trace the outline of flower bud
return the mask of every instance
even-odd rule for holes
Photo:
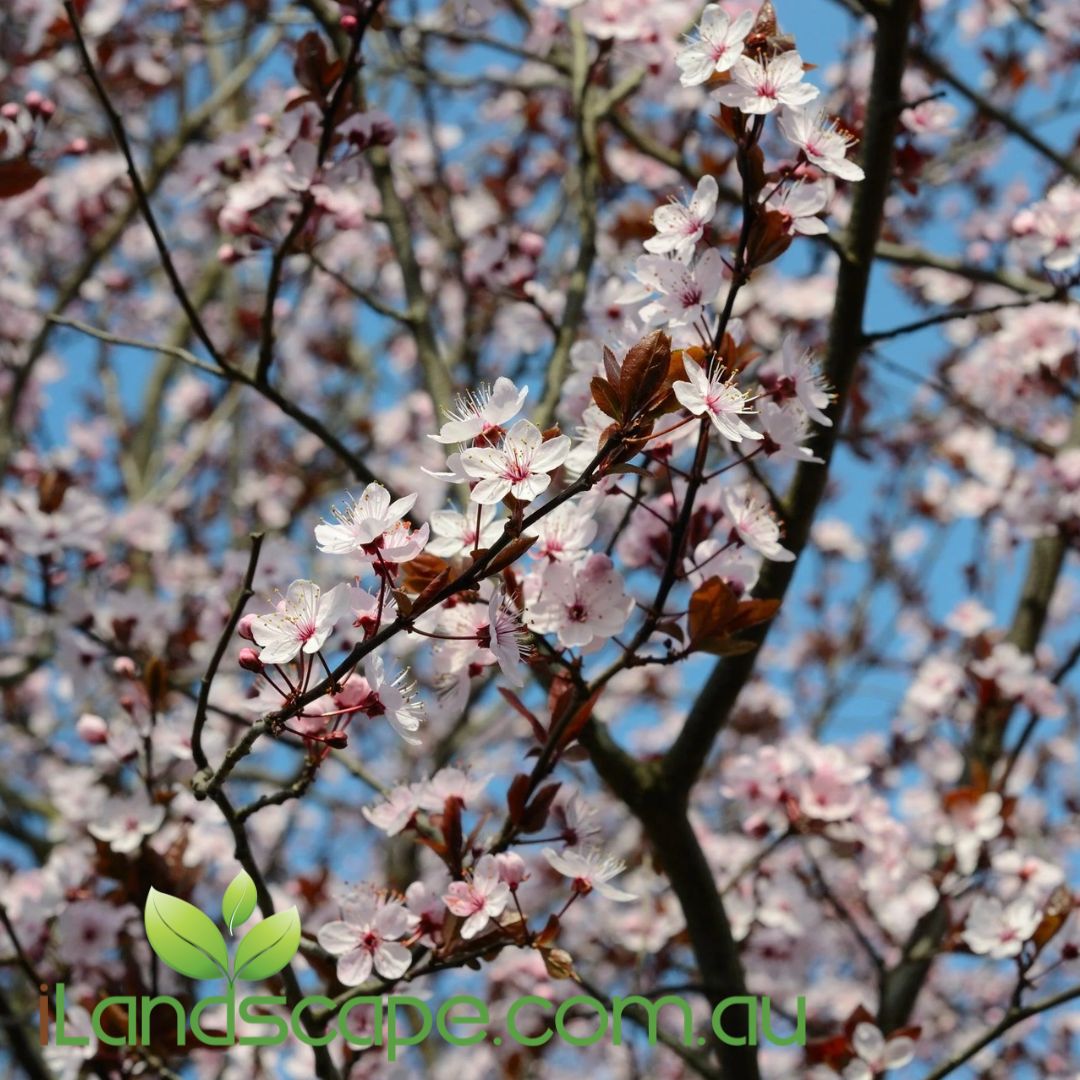
[[[79,737],[85,742],[92,745],[100,745],[107,742],[107,724],[103,718],[95,714],[85,713],[79,717],[76,726],[76,731]]]
[[[113,670],[116,675],[123,678],[133,678],[136,674],[136,667],[132,658],[127,656],[122,656],[115,659],[113,665]]]
[[[240,651],[238,661],[241,668],[260,674],[263,670],[263,665],[256,650],[250,647],[246,647]]]
[[[352,33],[357,29],[359,22],[355,14],[349,13],[341,14],[339,21],[340,28],[347,33]]]
[[[522,233],[517,242],[518,249],[525,255],[535,259],[542,254],[545,244],[543,237],[536,233],[531,231],[527,231]]]
[[[241,638],[254,642],[254,637],[251,628],[252,624],[257,617],[255,614],[246,614],[240,620],[237,626],[237,632]]]

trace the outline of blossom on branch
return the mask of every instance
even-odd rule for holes
[[[313,654],[321,649],[339,621],[351,611],[352,587],[346,583],[339,584],[324,595],[318,585],[308,580],[297,580],[290,585],[286,594],[279,602],[275,612],[257,617],[250,622],[250,630],[255,642],[261,647],[258,658],[264,664],[282,664],[292,660],[300,653]]]
[[[472,447],[462,452],[461,460],[464,470],[471,478],[479,480],[470,495],[471,501],[483,505],[496,504],[509,495],[522,502],[529,503],[549,487],[551,480],[550,473],[561,465],[570,451],[570,438],[564,435],[545,440],[538,428],[530,421],[523,419],[516,422],[497,447]]]
[[[804,68],[801,56],[793,49],[761,63],[746,56],[741,56],[731,69],[732,81],[717,89],[716,96],[720,102],[748,114],[762,115],[770,113],[781,106],[800,107],[819,97],[819,88],[803,81]]]

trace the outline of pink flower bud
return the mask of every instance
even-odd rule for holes
[[[240,261],[242,257],[235,247],[230,244],[224,244],[219,247],[217,257],[220,262],[225,265],[232,265]]]
[[[27,108],[33,112],[39,109],[46,99],[40,92],[32,90],[24,96],[24,102]]]
[[[518,249],[525,255],[531,258],[537,258],[542,254],[545,244],[544,238],[535,232],[528,231],[522,233],[517,242]]]
[[[0,116],[9,120],[14,120],[18,118],[21,109],[17,103],[9,102],[0,107]]]
[[[240,637],[246,640],[254,641],[254,637],[252,632],[251,627],[257,616],[249,613],[243,616],[240,620],[237,626],[237,632]]]
[[[259,658],[259,654],[254,648],[246,647],[240,651],[238,660],[240,667],[246,670],[258,673],[263,672],[263,665]]]
[[[358,26],[359,22],[355,14],[349,13],[345,13],[340,16],[339,24],[344,31],[348,33],[354,32]]]
[[[123,678],[133,678],[136,674],[136,667],[132,657],[122,656],[115,659],[113,665],[113,670],[116,675]]]
[[[50,119],[55,113],[57,108],[55,103],[49,99],[45,99],[40,105],[38,109],[39,114],[46,119]]]
[[[95,714],[85,713],[79,717],[76,726],[76,731],[79,737],[85,742],[92,745],[100,745],[107,742],[107,724],[103,718]]]

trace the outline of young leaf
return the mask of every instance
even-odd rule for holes
[[[230,935],[234,934],[236,928],[244,923],[252,914],[256,905],[256,892],[254,882],[245,871],[241,871],[233,880],[227,888],[222,901],[222,914]]]
[[[240,942],[236,953],[234,979],[249,981],[263,980],[277,973],[289,963],[299,948],[301,928],[296,906],[277,913],[254,926]]]
[[[180,974],[197,979],[228,978],[228,957],[226,944],[220,932],[211,919],[196,907],[178,898],[151,888],[147,900],[144,912],[144,923],[149,943],[161,960]]]

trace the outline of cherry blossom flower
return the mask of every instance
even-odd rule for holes
[[[549,474],[562,464],[570,450],[570,439],[562,434],[546,441],[537,427],[523,418],[514,424],[498,447],[473,447],[462,452],[461,458],[463,467],[469,476],[480,481],[469,494],[472,501],[482,505],[496,504],[509,495],[527,504],[548,488],[551,478]]]
[[[412,952],[398,940],[406,935],[418,921],[399,900],[379,896],[373,889],[362,889],[352,894],[342,903],[342,918],[323,925],[317,933],[318,944],[327,952],[337,958],[337,978],[346,986],[360,986],[371,976],[373,970],[383,978],[392,980],[402,978],[412,962]]]
[[[949,815],[938,827],[935,833],[935,840],[940,844],[951,847],[955,850],[958,870],[963,874],[971,874],[977,865],[980,852],[984,843],[1000,835],[1003,828],[1001,813],[1003,805],[1002,797],[997,792],[987,792],[978,797],[955,799],[949,804]]]
[[[915,1042],[907,1035],[898,1035],[887,1039],[875,1025],[868,1022],[862,1022],[856,1025],[851,1041],[857,1057],[846,1066],[842,1074],[843,1080],[872,1080],[892,1069],[902,1068],[915,1058]]]
[[[430,515],[430,525],[435,537],[427,543],[427,552],[443,558],[451,558],[468,554],[477,549],[487,549],[499,538],[503,529],[502,523],[495,521],[496,509],[494,505],[483,505],[475,512],[463,514],[451,509],[435,511]]]
[[[785,137],[803,153],[807,160],[822,170],[845,180],[855,182],[863,180],[865,175],[861,167],[847,159],[846,155],[855,139],[839,128],[836,121],[829,120],[824,112],[805,109],[784,109],[779,116],[779,126]]]
[[[597,532],[597,521],[591,512],[592,502],[587,499],[571,499],[561,505],[541,519],[530,529],[539,538],[529,551],[530,558],[541,560],[575,562],[585,555]]]
[[[275,612],[257,617],[251,621],[250,630],[255,642],[260,646],[259,659],[263,664],[282,664],[292,660],[300,653],[313,654],[321,649],[340,620],[350,612],[352,587],[346,583],[339,584],[324,595],[319,586],[310,581],[301,579],[291,583],[285,596],[278,604]]]
[[[419,808],[416,789],[413,785],[401,784],[391,789],[381,801],[370,807],[365,806],[361,810],[364,817],[388,836],[395,836],[404,830],[412,820]]]
[[[503,591],[495,590],[489,600],[486,625],[477,630],[477,642],[482,649],[487,649],[493,655],[505,677],[515,686],[523,686],[525,681],[522,665],[522,657],[528,648],[522,639],[523,630],[518,616]]]
[[[434,441],[445,444],[462,444],[471,442],[479,436],[501,427],[518,414],[528,393],[528,386],[519,390],[509,378],[499,377],[492,387],[481,387],[478,391],[458,399],[456,407],[449,415],[449,420],[442,426],[438,435],[428,435]]]
[[[643,245],[646,251],[656,254],[674,253],[676,258],[685,263],[691,259],[696,245],[703,235],[705,227],[715,215],[718,196],[718,184],[711,175],[705,175],[700,180],[688,207],[674,201],[656,209],[652,216],[652,222],[658,234],[646,240]]]
[[[766,207],[784,216],[788,233],[802,235],[825,235],[828,231],[828,225],[817,216],[827,209],[832,197],[833,186],[831,179],[814,183],[800,182],[785,187],[767,200]]]
[[[781,529],[767,506],[756,498],[749,486],[744,485],[726,489],[721,493],[721,500],[725,515],[739,541],[773,561],[787,562],[795,560],[795,555],[779,543]]]
[[[680,70],[680,82],[685,88],[706,83],[713,74],[728,71],[743,54],[744,42],[754,22],[754,14],[749,11],[742,12],[732,21],[718,4],[709,4],[704,8],[698,28],[699,40],[688,43],[676,55],[676,63]]]
[[[716,96],[722,103],[748,114],[769,114],[780,106],[802,106],[819,96],[819,88],[803,81],[803,61],[798,52],[792,50],[760,63],[744,55],[740,57],[731,69],[732,81],[716,90]]]
[[[659,293],[659,297],[642,307],[639,315],[649,327],[667,324],[673,327],[693,324],[716,299],[724,279],[724,266],[722,257],[716,249],[708,249],[693,266],[688,266],[677,259],[658,255],[642,255],[636,260],[634,276],[647,291],[643,294]]]
[[[507,679],[515,686],[523,685],[522,657],[528,649],[522,638],[524,632],[517,614],[502,591],[495,589],[488,603],[456,604],[443,608],[437,625],[448,637],[437,642],[435,650],[436,670],[442,674],[455,674],[474,664],[486,667],[497,663]]]
[[[485,929],[490,921],[497,919],[504,911],[510,899],[510,887],[501,879],[499,863],[491,854],[480,857],[468,881],[456,881],[451,883],[443,899],[448,909],[464,921],[460,929],[461,937],[467,940],[474,938]]]
[[[688,581],[697,589],[709,578],[718,577],[731,587],[739,595],[745,595],[752,590],[760,575],[761,557],[751,549],[742,545],[726,544],[715,538],[711,537],[700,542],[694,549],[693,558],[687,558],[684,563]]]
[[[625,863],[595,848],[584,849],[568,848],[560,852],[547,846],[542,851],[549,864],[558,872],[572,879],[575,892],[585,894],[594,890],[612,901],[629,902],[636,900],[637,896],[609,884],[610,880],[625,871]]]
[[[740,417],[753,414],[754,410],[749,406],[749,394],[739,389],[732,378],[724,379],[718,369],[708,376],[701,365],[684,354],[683,365],[689,381],[680,381],[673,383],[672,390],[679,403],[693,415],[698,416],[707,415],[713,426],[721,436],[733,442],[740,442],[744,439],[763,440],[763,435],[749,427]]]
[[[116,795],[107,799],[93,821],[88,824],[87,829],[91,835],[109,846],[111,850],[119,854],[131,854],[138,849],[146,837],[154,834],[163,824],[166,815],[165,806],[149,802],[145,795],[132,796]]]
[[[371,694],[366,700],[362,710],[372,717],[384,715],[394,729],[408,744],[420,745],[421,740],[415,736],[424,719],[424,705],[415,694],[415,683],[408,682],[408,671],[403,669],[392,681],[387,678],[382,657],[373,653],[364,659],[364,672]]]
[[[410,913],[417,921],[414,931],[417,944],[433,949],[442,938],[442,930],[446,915],[446,908],[442,898],[449,884],[449,874],[443,867],[439,867],[427,880],[412,882],[405,891],[405,903]]]
[[[832,427],[832,420],[822,411],[832,402],[832,397],[816,364],[808,350],[800,348],[795,335],[787,335],[783,341],[778,375],[771,375],[771,381],[761,380],[768,390],[780,400],[793,396],[798,400],[810,418],[823,426]]]
[[[808,434],[808,418],[800,405],[764,400],[757,407],[758,421],[764,433],[764,454],[779,462],[789,461],[823,463],[823,459],[814,455],[810,448],[802,445]]]
[[[359,499],[348,501],[343,511],[334,506],[332,512],[338,524],[324,522],[315,527],[315,538],[320,551],[332,554],[349,554],[359,551],[364,559],[398,563],[411,560],[423,550],[429,536],[429,528],[426,524],[414,531],[405,519],[416,500],[416,493],[392,501],[388,490],[378,482],[367,485]]]
[[[1071,270],[1080,259],[1080,185],[1070,177],[1053,186],[1042,201],[1019,213],[1013,221],[1013,230],[1020,239],[1020,248],[1032,258],[1041,259],[1048,270],[1062,272]]]
[[[439,770],[428,780],[417,787],[417,799],[421,808],[432,812],[443,813],[447,799],[455,798],[465,807],[475,804],[492,778],[490,774],[474,775],[468,770],[450,766]]]
[[[1017,896],[1024,895],[1040,903],[1046,899],[1052,891],[1065,881],[1065,876],[1060,868],[1034,855],[1013,850],[995,853],[991,859],[991,865],[999,880],[998,891],[1004,899],[1011,899]]]
[[[622,580],[609,557],[594,552],[580,564],[552,563],[527,580],[524,622],[531,629],[539,633],[557,632],[559,643],[564,647],[578,647],[590,645],[595,639],[611,637],[621,631],[633,609],[633,600],[627,596]]]
[[[962,937],[964,941],[974,953],[1000,959],[1018,956],[1041,922],[1041,915],[1030,898],[1022,897],[1006,905],[994,897],[979,896],[975,900],[967,917]]]

